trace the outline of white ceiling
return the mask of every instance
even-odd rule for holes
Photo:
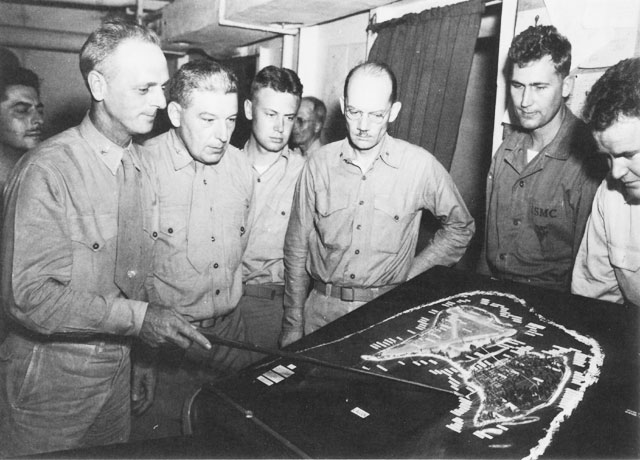
[[[41,49],[58,44],[58,48],[65,47],[70,51],[83,42],[82,37],[99,24],[100,19],[110,14],[140,15],[157,29],[167,49],[177,51],[200,47],[212,56],[221,57],[232,54],[235,49],[276,36],[283,26],[290,32],[295,32],[298,27],[315,25],[351,15],[392,3],[399,0],[0,0],[0,45],[16,47]],[[220,25],[221,19],[236,26]],[[83,15],[90,19],[84,20]]]

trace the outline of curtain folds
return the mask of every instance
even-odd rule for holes
[[[444,166],[449,170],[455,149],[458,132],[476,40],[485,3],[481,0],[472,0],[408,15],[382,23],[370,25],[368,29],[378,34],[367,60],[387,63],[397,76],[399,100],[403,103],[399,118],[388,128],[391,135],[421,146],[432,152]]]

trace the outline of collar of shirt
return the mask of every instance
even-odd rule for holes
[[[571,142],[571,136],[567,135],[573,127],[578,118],[565,106],[563,120],[560,127],[553,140],[541,150],[539,155],[543,154],[548,157],[560,160],[566,160],[570,155],[569,143]],[[504,150],[516,152],[521,149],[526,156],[528,135],[525,131],[519,131],[518,135],[507,138]]]
[[[175,128],[172,128],[169,133],[171,149],[171,160],[176,171],[180,170],[188,166],[191,166],[195,172],[195,164],[196,162],[189,153],[187,148],[177,134]]]
[[[288,160],[291,153],[291,150],[287,144],[283,149],[280,155],[282,157],[283,157]],[[242,149],[242,150],[249,159],[250,150],[249,145],[249,141],[246,141]]]
[[[381,145],[376,160],[379,159],[387,165],[393,168],[398,169],[400,165],[401,158],[401,154],[400,150],[395,148],[395,139],[386,133],[381,141]],[[352,164],[355,154],[354,148],[351,145],[347,137],[342,143],[340,157],[344,162]]]
[[[98,130],[92,122],[87,113],[81,123],[79,129],[82,136],[87,142],[101,160],[115,176],[121,163],[122,157],[126,149],[133,150],[133,144],[132,140],[127,147],[123,148],[111,141]],[[136,169],[140,170],[140,166],[135,155],[131,155],[133,163]]]

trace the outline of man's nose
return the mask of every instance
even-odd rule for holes
[[[284,130],[284,117],[278,116],[276,116],[274,122],[274,130],[279,133],[282,133]]]
[[[369,119],[368,115],[369,114],[363,113],[361,117],[358,121],[357,128],[361,131],[367,131],[369,126]]]
[[[618,180],[624,177],[628,171],[627,159],[623,157],[618,158],[613,158],[611,161],[611,174],[614,179]]]
[[[532,90],[529,88],[525,87],[522,92],[521,101],[521,106],[523,107],[527,107],[531,105],[532,101]]]
[[[217,139],[223,143],[227,142],[229,138],[229,131],[227,126],[226,121],[221,119],[216,121],[216,129],[215,134]]]
[[[43,114],[39,111],[35,110],[33,115],[31,119],[31,124],[34,126],[42,126],[44,122]]]
[[[166,100],[165,93],[162,87],[156,87],[154,93],[153,92],[154,96],[152,103],[152,104],[160,109],[164,109],[167,105]]]

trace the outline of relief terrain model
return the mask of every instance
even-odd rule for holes
[[[601,348],[596,341],[544,318],[529,310],[522,299],[500,292],[473,291],[460,294],[404,311],[358,332],[332,342],[307,349],[304,354],[326,359],[325,350],[330,346],[334,362],[338,346],[341,364],[430,385],[455,394],[460,402],[444,423],[429,430],[441,431],[438,435],[429,434],[429,440],[445,436],[448,445],[460,445],[463,450],[446,452],[454,457],[473,449],[481,455],[510,456],[515,452],[524,458],[537,458],[545,451],[562,425],[571,415],[582,399],[586,389],[597,381],[604,358]]]

